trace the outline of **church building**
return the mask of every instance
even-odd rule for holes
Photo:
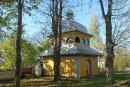
[[[66,14],[66,20],[63,20],[62,23],[62,32],[61,55],[60,72],[61,76],[69,77],[73,77],[77,79],[81,77],[85,77],[91,75],[95,75],[99,73],[98,64],[98,59],[102,54],[95,50],[90,47],[90,40],[93,36],[92,34],[88,32],[86,27],[79,23],[75,21],[73,11],[69,10]],[[53,55],[53,47],[52,47],[47,50],[46,50],[39,55],[42,59],[43,60],[43,64],[45,75],[49,75],[52,76],[54,75],[53,66],[54,68]]]

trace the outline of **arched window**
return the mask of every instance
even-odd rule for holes
[[[90,46],[90,43],[88,39],[86,39],[86,45]]]
[[[82,38],[83,42],[83,44],[85,44],[85,40],[86,39]]]
[[[66,43],[73,43],[73,39],[74,38],[71,37],[67,38]]]
[[[80,39],[81,38],[77,37],[75,38],[75,42],[80,43]]]
[[[90,47],[90,41],[88,39],[88,44]]]

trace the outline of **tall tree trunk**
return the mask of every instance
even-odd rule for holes
[[[111,23],[112,15],[112,4],[113,0],[108,0],[108,9],[107,14],[105,14],[103,2],[102,0],[98,0],[100,1],[100,5],[103,17],[105,21],[106,29],[106,66],[108,78],[109,86],[112,87],[113,83],[114,83],[113,72],[113,67],[114,53],[114,47],[112,41],[112,21]]]
[[[55,16],[54,14],[55,18],[55,27],[54,25],[56,33],[55,34],[55,40],[54,53],[54,81],[58,81],[60,77],[59,68],[59,61],[60,57],[59,59],[58,46],[59,42],[58,41],[58,0],[55,0],[55,8],[52,10],[55,10],[55,14],[54,12]]]
[[[58,49],[56,50],[55,51],[54,57],[55,55],[54,60],[54,81],[56,81],[56,82],[61,80],[60,75],[60,55]]]
[[[112,21],[111,23],[112,15],[112,0],[108,0],[108,9],[107,14],[105,18],[106,30],[106,54],[107,52],[106,61],[106,66],[108,73],[107,71],[108,75],[108,80],[110,87],[112,87],[113,83],[114,83],[113,72],[113,67],[114,53],[113,46],[114,48],[112,41]]]
[[[112,87],[112,86],[114,82],[113,69],[114,53],[112,41],[112,26],[110,21],[112,20],[106,19],[108,20],[106,24],[106,55],[107,53],[106,58],[106,63],[107,75],[109,76],[107,76],[110,87]]]
[[[22,25],[22,10],[23,4],[22,0],[18,0],[17,4],[18,2],[18,26],[17,31],[16,44],[16,67],[15,80],[15,87],[20,87],[20,81],[21,67],[21,39]]]
[[[58,49],[58,44],[59,44],[58,40],[58,36],[56,36],[55,39],[54,52],[53,51],[54,57],[54,81],[56,81],[56,82],[60,80],[60,53]]]
[[[62,19],[62,0],[58,1],[59,0],[53,0],[53,14],[52,21],[52,25],[54,36],[54,53],[53,51],[54,57],[53,56],[54,60],[54,81],[60,81],[61,80],[60,75],[60,57],[61,43],[61,37],[62,27],[61,23]],[[59,7],[58,9],[58,4],[60,4]]]

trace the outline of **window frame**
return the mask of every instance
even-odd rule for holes
[[[84,38],[82,38],[83,44],[86,44],[86,42]]]
[[[79,37],[76,37],[75,40],[75,42],[80,43],[81,42]]]
[[[73,43],[74,41],[73,37],[69,37],[66,39],[66,43]],[[73,41],[68,41],[71,39]]]

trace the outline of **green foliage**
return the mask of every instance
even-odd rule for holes
[[[117,68],[130,67],[130,61],[129,63],[130,59],[130,53],[128,49],[130,48],[122,47],[118,47],[118,45],[115,49],[115,56],[114,63],[114,67]]]
[[[12,30],[16,29],[17,25],[16,22],[17,24],[17,5],[16,1],[18,0],[4,0],[0,1],[0,39],[2,39],[11,34],[9,33],[13,31]],[[31,15],[33,10],[39,9],[38,8],[39,3],[40,5],[41,0],[24,0],[23,13],[28,14],[30,17]]]
[[[49,44],[49,40],[46,40],[42,42],[38,45],[34,45],[27,41],[28,40],[22,39],[21,44],[22,42],[22,53],[21,51],[22,59],[22,67],[29,67],[34,66],[37,62],[37,55],[47,49],[52,45]],[[16,36],[16,32],[13,32],[13,33],[2,41],[0,41],[0,45],[1,55],[4,56],[5,60],[4,65],[0,66],[1,69],[15,69],[16,54],[15,41]]]
[[[2,52],[2,56],[4,56],[5,60],[5,65],[1,66],[0,67],[4,69],[15,69],[16,54],[15,43],[15,36],[16,38],[15,34],[13,34],[9,37],[8,37],[4,40],[0,42],[0,48]],[[29,67],[35,65],[37,56],[37,51],[33,45],[27,41],[23,39],[22,39],[21,43],[22,41],[22,54],[21,52],[22,56],[22,66],[25,67]]]
[[[16,2],[15,4],[16,0],[3,0],[1,1],[0,2],[0,39],[2,39],[6,36],[9,35],[10,32],[14,29],[16,28],[14,28],[16,25],[16,21],[17,17],[16,10],[17,12],[16,7]]]
[[[130,61],[129,63],[130,59],[130,55],[116,55],[114,61],[114,67],[117,68],[130,67]]]
[[[22,40],[22,61],[23,67],[30,67],[35,65],[36,63],[37,54],[37,50],[35,48],[32,44],[25,40]]]
[[[11,38],[7,38],[2,42],[0,42],[0,46],[1,50],[3,56],[6,57],[5,60],[4,64],[5,62],[4,66],[1,66],[2,70],[3,68],[6,69],[11,69],[15,68],[15,55],[16,57],[15,50],[15,46],[14,48],[15,45],[14,40],[10,37]]]

